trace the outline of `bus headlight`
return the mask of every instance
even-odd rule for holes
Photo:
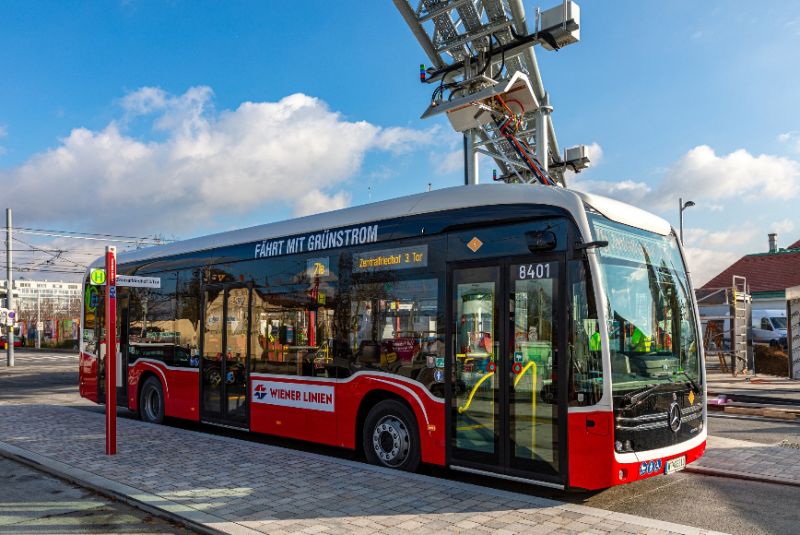
[[[633,450],[632,442],[630,440],[626,440],[623,442],[619,440],[615,440],[615,450],[620,453],[627,452],[632,452]]]

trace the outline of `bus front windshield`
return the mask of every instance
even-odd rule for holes
[[[595,240],[608,241],[608,246],[597,248],[607,300],[606,314],[611,357],[612,391],[616,394],[664,383],[686,383],[698,389],[701,380],[697,333],[694,310],[684,265],[674,235],[664,236],[612,222],[599,216],[591,217]]]

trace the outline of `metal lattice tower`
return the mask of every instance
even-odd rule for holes
[[[551,118],[552,108],[540,74],[534,48],[538,44],[551,51],[579,40],[579,8],[573,1],[566,0],[559,6],[540,13],[539,9],[530,25],[521,0],[393,0],[429,59],[431,66],[420,70],[421,80],[434,86],[431,105],[422,118],[446,112],[455,130],[464,133],[465,183],[478,183],[477,154],[482,153],[493,158],[502,175],[496,179],[511,182],[552,182],[565,186],[564,173],[568,167],[577,172],[588,166],[586,147],[578,146],[561,153]],[[510,98],[525,94],[528,98]]]

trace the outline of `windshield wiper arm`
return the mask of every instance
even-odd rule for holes
[[[697,392],[698,394],[702,393],[702,389],[700,387],[684,369],[677,373],[684,376],[690,384],[693,390]]]
[[[664,389],[665,386],[672,387],[672,383],[659,383],[646,388],[642,390],[632,392],[625,395],[624,398],[628,403],[629,406],[634,406],[639,404],[651,394],[657,391]]]

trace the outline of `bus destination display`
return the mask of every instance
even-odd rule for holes
[[[353,255],[353,272],[356,273],[389,270],[408,269],[428,266],[428,252],[427,245],[419,245],[421,246],[402,247],[359,253]]]

